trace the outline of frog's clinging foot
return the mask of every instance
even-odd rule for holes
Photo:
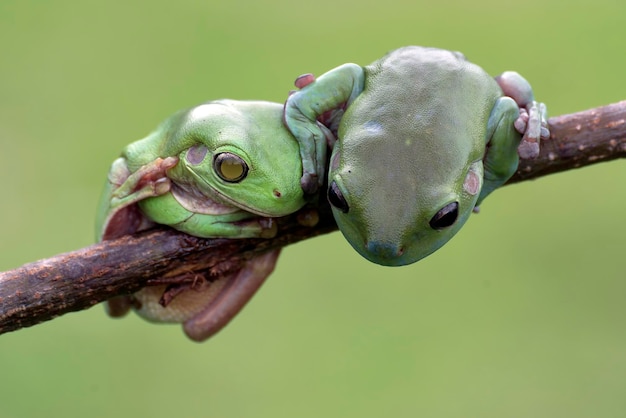
[[[300,181],[302,188],[305,194],[312,194],[316,193],[319,187],[319,183],[318,176],[313,173],[304,173]]]
[[[520,109],[520,114],[514,125],[517,131],[523,135],[522,140],[518,148],[518,153],[521,158],[530,159],[535,158],[539,155],[540,149],[540,140],[544,139],[549,139],[550,135],[549,129],[547,123],[547,110],[545,104],[535,101],[530,83],[519,74],[513,71],[508,71],[503,73],[495,79],[501,88],[505,96],[511,97],[517,104]]]
[[[145,184],[152,183],[158,183],[160,180],[167,179],[166,171],[174,167],[178,162],[178,157],[168,157],[163,159],[159,158],[152,162],[140,168],[136,174],[139,173],[140,177],[136,186],[140,187]]]
[[[515,128],[523,135],[518,149],[518,153],[521,158],[530,159],[535,158],[539,155],[540,149],[540,140],[544,140],[549,139],[550,135],[549,129],[547,125],[546,114],[547,112],[545,104],[533,101],[524,108],[520,108],[520,115],[514,124]]]
[[[109,199],[108,214],[104,221],[105,227],[99,239],[106,240],[114,239],[124,235],[133,233],[145,228],[149,223],[138,208],[136,203],[147,198],[162,195],[168,192],[171,187],[171,181],[166,176],[166,171],[178,163],[178,157],[170,157],[163,159],[159,158],[143,166],[133,174],[129,172],[125,159],[119,157],[113,164],[109,176],[109,188],[110,192]]]
[[[141,167],[135,172],[122,179],[123,182],[116,184],[119,186],[112,192],[112,206],[125,206],[130,203],[135,203],[148,197],[158,196],[167,193],[171,186],[170,181],[166,175],[166,171],[175,166],[178,162],[178,157],[168,157],[164,159],[159,158]],[[125,166],[126,162],[122,159],[118,159],[114,164],[111,175],[110,181],[114,184],[121,179],[114,173],[119,169],[115,164]]]

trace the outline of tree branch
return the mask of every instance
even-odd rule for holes
[[[319,221],[315,227],[302,226],[297,219],[312,212],[306,209],[294,215],[279,219],[279,232],[274,239],[201,239],[169,229],[160,228],[102,243],[28,264],[13,270],[0,273],[0,334],[36,324],[73,311],[83,310],[117,295],[132,293],[145,286],[149,279],[175,276],[183,272],[204,272],[222,263],[239,261],[260,253],[333,231],[337,229],[325,199],[320,199]],[[554,117],[549,120],[551,140],[543,142],[541,152],[536,160],[522,160],[518,171],[507,184],[531,179],[592,164],[626,157],[626,100],[618,103],[572,114]]]

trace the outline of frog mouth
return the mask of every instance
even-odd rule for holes
[[[195,188],[187,187],[184,185],[174,183],[171,188],[171,192],[173,196],[180,205],[190,212],[209,215],[218,215],[231,214],[240,211],[245,211],[263,217],[273,217],[277,216],[254,209],[228,198],[217,191],[212,189],[216,196],[208,196]]]
[[[269,218],[279,216],[249,206],[233,199],[225,195],[211,185],[190,167],[187,168],[197,181],[207,186],[201,190],[188,184],[175,182],[172,188],[172,194],[183,207],[191,212],[212,215],[218,215],[236,212],[241,210],[263,217]]]
[[[231,206],[250,213],[260,216],[269,218],[279,216],[279,215],[266,212],[253,208],[240,202],[237,202],[230,198],[226,196],[217,190],[213,188],[211,188],[219,198],[226,201]]]

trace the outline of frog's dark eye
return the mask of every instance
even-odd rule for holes
[[[431,227],[436,230],[440,230],[452,226],[455,222],[458,216],[458,202],[452,202],[441,209],[433,216],[429,223]]]
[[[234,154],[226,152],[215,155],[213,166],[216,173],[223,181],[234,183],[240,182],[242,180],[247,176],[248,170],[248,166],[242,158]]]
[[[335,181],[332,181],[328,189],[327,196],[330,203],[335,207],[345,213],[349,212],[349,206],[342,193],[337,185]]]

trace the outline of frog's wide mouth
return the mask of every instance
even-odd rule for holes
[[[296,211],[301,206],[287,205],[282,211],[266,211],[249,205],[244,202],[238,201],[228,196],[213,186],[197,173],[193,169],[187,165],[186,167],[193,176],[200,182],[206,186],[200,193],[204,199],[208,199],[213,204],[221,206],[225,209],[228,208],[235,208],[263,217],[269,217],[267,218],[285,216]],[[279,190],[275,190],[274,195],[276,199],[280,199],[281,194]]]
[[[292,212],[286,211],[286,213],[280,212],[274,212],[272,213],[260,210],[256,208],[253,208],[245,204],[236,201],[226,196],[214,188],[213,191],[223,199],[233,206],[235,207],[251,213],[257,215],[264,217],[277,217],[284,216]]]

